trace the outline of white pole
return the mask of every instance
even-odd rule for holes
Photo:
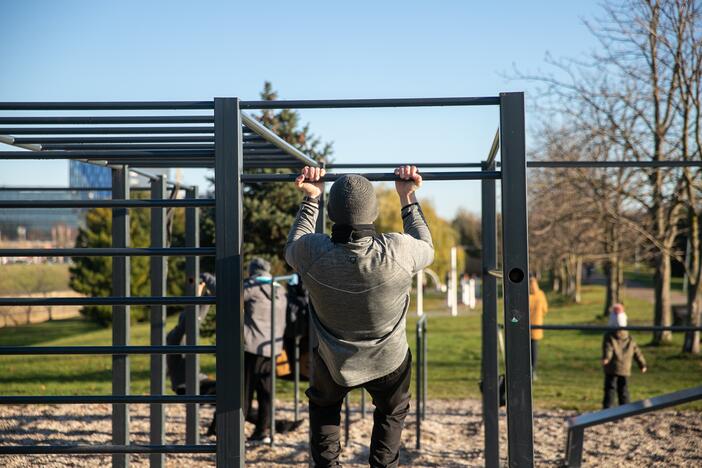
[[[451,267],[450,278],[451,282],[449,290],[451,295],[449,303],[451,308],[451,316],[457,316],[458,312],[458,302],[457,298],[458,292],[457,285],[458,287],[457,274],[457,249],[455,246],[451,248]]]
[[[423,309],[423,293],[424,273],[424,269],[418,271],[417,275],[417,315],[418,317],[422,316],[424,312]]]

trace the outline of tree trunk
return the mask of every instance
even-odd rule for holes
[[[609,259],[605,262],[604,269],[606,277],[606,293],[605,304],[603,312],[603,316],[608,316],[612,306],[620,301],[619,284],[619,277],[618,260],[616,255],[611,255]]]
[[[700,327],[700,307],[699,298],[702,285],[702,272],[700,269],[700,256],[699,219],[696,213],[691,212],[689,217],[688,254],[686,259],[687,275],[687,304],[686,324],[692,326]],[[683,347],[683,352],[697,354],[700,352],[700,331],[686,332]]]
[[[688,282],[687,307],[687,316],[686,325],[700,327],[700,305],[697,299],[699,295],[700,283],[694,284],[692,282]],[[686,353],[699,354],[700,350],[700,331],[695,331],[693,332],[686,332],[682,351]]]
[[[559,284],[560,288],[558,293],[565,296],[567,295],[567,274],[565,265],[563,260],[559,260]]]
[[[559,278],[557,274],[556,273],[555,268],[552,267],[549,271],[549,273],[551,281],[551,290],[554,292],[558,292],[560,289]]]
[[[666,252],[660,251],[656,257],[654,280],[654,325],[659,326],[670,326],[672,323],[672,316],[670,292],[671,268],[670,256]],[[672,342],[672,333],[669,331],[655,331],[653,334],[652,344],[657,345]]]
[[[577,256],[576,260],[575,273],[575,302],[579,304],[581,301],[582,271],[583,266],[582,263],[582,256]]]

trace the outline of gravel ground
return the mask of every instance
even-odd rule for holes
[[[585,432],[584,465],[597,467],[702,466],[702,413],[693,411],[664,411],[592,428]],[[428,401],[427,417],[422,424],[423,451],[415,450],[415,419],[413,414],[409,416],[403,436],[402,466],[447,467],[483,466],[482,450],[483,436],[479,402],[474,400],[437,401]],[[104,444],[110,441],[110,405],[67,405],[63,406],[0,406],[0,445],[59,444]],[[307,466],[307,427],[305,423],[296,433],[277,435],[275,449],[265,446],[247,446],[247,467]],[[535,411],[536,466],[557,466],[561,464],[565,445],[565,420],[574,413],[561,410]],[[0,456],[0,467],[96,467],[109,465],[110,456]],[[353,408],[349,446],[343,451],[344,466],[367,466],[368,439],[373,424],[370,411],[365,419],[361,419],[360,408]],[[167,443],[184,444],[184,409],[182,405],[168,406],[167,421]],[[132,443],[148,443],[148,405],[132,405]],[[168,455],[166,460],[169,467],[214,466],[214,455]],[[213,410],[206,406],[202,411],[202,430],[204,434]],[[148,467],[148,457],[132,455],[133,467]],[[288,403],[281,407],[281,418],[292,419],[292,405]],[[212,443],[214,439],[203,436],[202,443]],[[506,441],[503,435],[501,445],[504,452]],[[253,428],[247,424],[248,434]]]

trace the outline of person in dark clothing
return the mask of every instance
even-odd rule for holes
[[[603,356],[602,363],[605,374],[603,408],[608,408],[613,405],[616,391],[618,398],[619,405],[627,404],[630,400],[628,388],[628,378],[631,374],[632,360],[635,359],[642,373],[647,371],[646,363],[642,352],[634,340],[625,329],[605,333],[603,340]],[[627,327],[627,317],[621,304],[615,304],[610,314],[610,326],[617,327]]]
[[[271,373],[272,359],[281,354],[287,301],[284,288],[279,285],[273,286],[269,262],[260,258],[254,258],[249,265],[249,276],[244,283],[244,405],[243,410],[245,419],[250,410],[254,394],[256,394],[258,408],[255,431],[248,440],[266,443],[270,441]],[[275,349],[271,351],[271,310],[272,286],[275,291],[275,312],[276,316]]]
[[[414,193],[421,185],[422,179],[414,165],[396,168],[396,189],[400,198],[404,233],[377,234],[372,226],[378,215],[378,203],[372,184],[360,175],[345,175],[334,182],[329,193],[328,214],[334,223],[331,237],[315,233],[324,169],[305,167],[294,183],[305,195],[288,238],[285,255],[287,263],[296,270],[305,283],[313,305],[310,315],[318,345],[314,351],[311,385],[307,391],[310,407],[310,438],[312,458],[316,467],[339,466],[340,442],[340,410],[345,395],[354,388],[365,388],[372,396],[375,407],[369,461],[372,467],[398,467],[401,436],[405,417],[409,413],[411,358],[406,336],[406,320],[413,275],[433,262],[434,252],[431,235]]]
[[[309,379],[309,355],[308,351],[309,347],[309,297],[307,292],[300,281],[295,285],[288,284],[287,295],[286,326],[283,339],[283,346],[291,367],[295,353],[295,343],[299,340],[299,369],[301,381]],[[290,375],[282,378],[295,379],[292,370]]]

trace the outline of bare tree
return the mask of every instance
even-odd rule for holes
[[[587,23],[601,46],[586,60],[550,60],[558,75],[518,75],[523,78],[537,80],[545,85],[543,95],[549,99],[541,108],[561,116],[582,133],[605,140],[621,159],[645,162],[659,162],[684,159],[681,148],[686,125],[689,131],[694,120],[681,104],[681,92],[686,86],[681,70],[687,62],[686,77],[694,77],[692,70],[699,71],[699,64],[690,53],[688,31],[700,22],[696,15],[690,14],[699,7],[691,0],[625,0],[615,5],[603,4],[604,16],[595,23]],[[622,206],[629,213],[644,213],[643,217],[630,218],[614,213],[619,222],[609,226],[613,229],[619,224],[645,238],[654,268],[654,324],[669,326],[672,322],[670,290],[671,258],[678,258],[674,249],[681,219],[685,213],[683,199],[688,198],[687,207],[692,204],[686,185],[699,178],[689,170],[689,178],[683,177],[679,169],[652,167],[632,175],[628,188],[620,191]],[[670,341],[670,332],[654,332],[653,344]]]

